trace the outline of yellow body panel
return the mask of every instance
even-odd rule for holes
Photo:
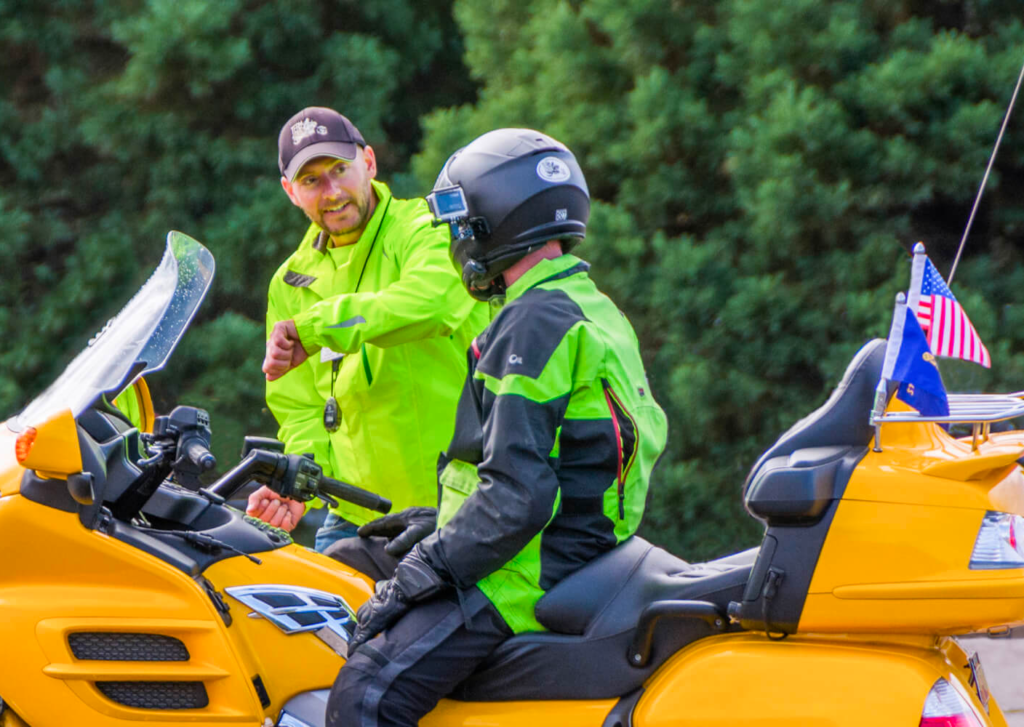
[[[249,617],[252,609],[224,594],[231,609],[234,624],[226,631],[252,675],[260,674],[272,703],[265,713],[276,716],[287,700],[302,692],[331,687],[344,660],[312,632],[289,635],[265,619]],[[231,585],[284,584],[321,590],[341,596],[355,609],[372,594],[372,586],[368,580],[338,567],[335,561],[297,545],[291,545],[281,549],[259,554],[260,566],[244,558],[232,558],[220,561],[209,567],[204,574],[222,592]]]
[[[76,514],[60,512],[17,496],[0,497],[0,532],[4,532],[5,552],[4,568],[0,570],[0,640],[18,659],[0,659],[0,686],[4,700],[32,727],[72,724],[126,724],[163,718],[190,724],[255,723],[261,711],[256,693],[226,635],[217,612],[190,576],[134,548],[82,526]],[[72,656],[67,640],[68,632],[112,631],[167,634],[183,640],[192,657],[189,661],[141,665],[135,662],[90,662],[87,669]],[[125,707],[105,698],[93,682],[114,681],[148,670],[148,674],[133,679],[204,681],[211,704],[204,710],[177,710],[172,713]]]
[[[937,679],[945,676],[982,716],[986,714],[964,679],[966,656],[950,639],[936,644],[933,639],[910,640],[792,637],[780,642],[771,642],[761,634],[736,634],[701,640],[678,653],[648,681],[633,717],[635,727],[723,727],[727,725],[756,725],[760,727],[788,727],[802,725],[905,727],[918,724],[927,694]],[[993,699],[988,724],[1003,726],[1006,722]]]
[[[955,440],[934,424],[891,424],[883,427],[882,452],[869,452],[855,469],[836,512],[813,575],[799,625],[799,632],[874,632],[954,634],[1024,623],[1024,569],[972,570],[969,562],[986,510],[1024,514],[1024,475],[1016,464],[1006,465],[1007,457],[1020,455],[1019,437],[992,437],[974,449],[970,441]]]
[[[1019,450],[1009,437],[994,436],[973,450],[970,441],[955,440],[935,424],[890,424],[882,428],[882,452],[869,451],[859,464],[846,489],[843,499],[977,509],[1024,513],[1024,478],[1019,467],[1005,465],[1008,446],[1011,453]],[[974,463],[985,476],[981,477],[967,469]],[[1003,462],[994,468],[990,467],[993,461]],[[959,479],[959,475],[968,475],[972,479]]]

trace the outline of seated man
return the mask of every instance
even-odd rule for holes
[[[328,702],[328,725],[415,725],[503,641],[515,633],[544,630],[533,614],[538,599],[557,582],[632,535],[641,521],[651,471],[666,443],[666,419],[649,389],[635,334],[627,319],[588,277],[588,264],[567,253],[584,235],[589,212],[589,192],[573,153],[556,140],[531,130],[501,129],[484,135],[449,158],[428,200],[436,217],[450,224],[452,257],[470,294],[481,300],[504,295],[505,305],[468,351],[469,372],[457,408],[454,436],[442,460],[439,529],[424,539],[400,562],[393,578],[378,583],[376,595],[359,610],[359,624]]]

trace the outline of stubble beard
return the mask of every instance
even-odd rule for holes
[[[321,212],[318,219],[313,221],[324,230],[332,237],[338,237],[358,232],[365,228],[368,221],[369,200],[368,196],[363,196],[359,198],[351,198],[348,203],[355,208],[357,215],[355,222],[341,229],[334,229],[328,226],[325,219],[325,213]]]

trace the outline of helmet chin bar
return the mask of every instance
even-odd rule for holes
[[[489,270],[497,260],[492,261],[470,258],[462,265],[461,272],[462,281],[470,295],[475,299],[486,302],[493,298],[504,296],[506,288],[504,280],[499,272],[489,279]],[[486,219],[482,217],[459,217],[448,220],[452,246],[465,246],[477,240],[486,240],[490,233],[490,229]]]
[[[470,259],[462,266],[462,281],[470,295],[477,300],[486,302],[496,297],[501,297],[505,295],[506,287],[504,279],[500,272],[488,281],[488,266],[484,263],[474,259]]]
[[[487,301],[493,298],[505,296],[507,287],[503,272],[524,257],[545,244],[547,240],[535,241],[515,246],[511,249],[501,250],[490,259],[469,258],[462,266],[462,280],[471,296],[478,300]]]

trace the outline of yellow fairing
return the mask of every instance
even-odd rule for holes
[[[229,637],[241,656],[250,676],[260,675],[271,701],[267,714],[276,716],[286,701],[300,692],[331,687],[344,660],[313,633],[286,634],[266,619],[250,617],[251,609],[225,594],[231,609],[234,624],[227,630]],[[296,545],[292,545],[275,551],[259,554],[260,565],[239,557],[216,562],[203,573],[221,591],[234,585],[281,584],[317,589],[341,596],[355,609],[372,594],[372,586],[366,578],[344,571],[331,559]]]
[[[756,725],[760,727],[790,727],[794,725],[901,727],[918,724],[927,694],[937,679],[945,677],[982,716],[986,713],[964,680],[966,657],[961,649],[949,639],[938,645],[930,638],[879,641],[874,639],[791,637],[781,642],[770,642],[762,635],[740,634],[698,641],[675,656],[649,680],[632,719],[635,727],[723,727],[727,725]],[[989,725],[1006,725],[1005,720],[992,699]]]
[[[0,643],[20,658],[0,660],[0,678],[4,699],[30,726],[103,724],[112,725],[172,718],[180,722],[210,725],[241,721],[258,722],[259,701],[211,603],[188,575],[104,534],[83,528],[76,514],[57,511],[16,496],[0,497],[0,526],[9,545],[0,574],[0,600],[4,616],[0,623]],[[67,638],[68,633],[105,631],[166,634],[182,640],[191,655],[189,662],[165,662],[144,665],[128,662],[80,662],[72,655]],[[106,698],[95,683],[127,680],[202,681],[209,695],[209,707],[202,710],[142,710],[123,706]]]
[[[869,452],[851,476],[818,560],[799,625],[799,632],[879,632],[953,634],[1024,622],[1024,569],[971,570],[968,563],[986,510],[1024,514],[1024,476],[1015,461],[1023,453],[1018,433],[994,437],[973,449],[970,442],[955,440],[934,424],[893,424],[883,427],[882,452]]]

